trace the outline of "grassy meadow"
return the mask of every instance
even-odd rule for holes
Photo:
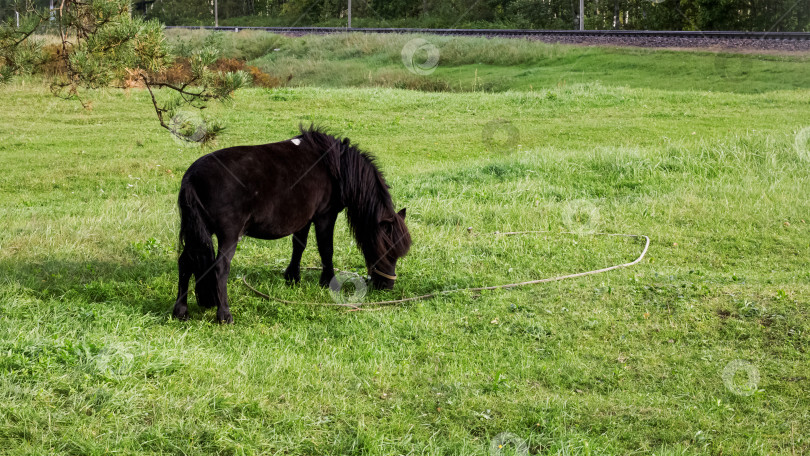
[[[291,252],[291,240],[265,241],[244,238],[233,261],[229,292],[235,325],[215,324],[214,313],[190,304],[191,322],[170,319],[176,288],[177,191],[183,171],[206,150],[178,142],[157,123],[146,92],[91,91],[92,109],[53,97],[42,80],[28,77],[0,88],[0,454],[295,454],[602,455],[625,454],[805,454],[810,452],[810,311],[810,80],[807,56],[765,56],[552,46],[539,43],[433,38],[442,56],[432,75],[408,73],[398,54],[407,37],[264,37],[260,45],[190,35],[172,39],[190,48],[207,39],[278,75],[295,74],[284,88],[242,88],[230,102],[209,109],[228,126],[217,147],[273,142],[294,136],[298,123],[324,125],[378,156],[398,208],[405,207],[414,247],[398,266],[399,279],[393,292],[369,292],[364,301],[399,298],[435,291],[508,283],[596,269],[633,260],[643,247],[637,240],[591,235],[596,232],[646,234],[653,240],[645,261],[631,268],[561,282],[478,294],[462,292],[371,312],[263,301],[239,283],[243,275],[262,290],[282,299],[331,303],[334,297],[317,286],[318,271],[305,271],[300,287],[286,287],[281,275]],[[335,265],[365,275],[365,266],[341,216],[336,233]],[[313,238],[301,264],[315,268],[320,263]],[[548,230],[541,234],[503,237],[493,231]]]
[[[615,48],[551,45],[527,39],[499,39],[418,35],[343,34],[324,36],[289,37],[257,31],[225,32],[213,33],[203,30],[168,30],[168,42],[183,56],[206,45],[220,49],[223,55],[244,59],[284,81],[287,87],[311,86],[337,88],[354,87],[387,87],[440,92],[502,92],[511,90],[527,92],[560,86],[598,81],[604,85],[633,88],[648,88],[672,91],[693,91],[759,93],[767,91],[810,88],[810,55],[799,53],[737,54],[725,52],[660,50],[640,48]],[[438,60],[427,75],[407,71],[403,61],[404,53],[416,65],[428,62],[432,51]],[[411,53],[403,52],[408,42],[423,40],[425,46],[416,46]]]

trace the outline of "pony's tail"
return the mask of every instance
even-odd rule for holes
[[[203,307],[212,307],[216,305],[216,275],[213,270],[215,258],[211,234],[205,221],[205,212],[192,184],[184,179],[181,185],[178,202],[181,218],[179,238],[180,264],[188,268],[195,278],[195,290],[198,304]]]

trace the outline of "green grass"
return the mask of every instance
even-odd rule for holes
[[[810,364],[807,296],[810,291],[810,170],[802,133],[810,124],[810,92],[776,76],[751,94],[687,89],[703,82],[671,71],[658,85],[570,80],[566,81],[501,92],[432,93],[377,87],[346,88],[298,87],[240,90],[231,104],[211,108],[229,127],[218,146],[277,141],[293,136],[298,122],[324,124],[378,155],[398,207],[406,206],[414,246],[399,266],[396,290],[369,294],[367,300],[403,297],[431,291],[514,282],[603,267],[635,258],[642,246],[633,240],[561,233],[565,231],[643,233],[653,238],[647,259],[633,268],[568,281],[477,295],[460,293],[375,312],[342,312],[329,307],[294,306],[264,301],[238,283],[243,274],[263,290],[288,300],[333,302],[317,285],[317,272],[307,270],[300,287],[286,288],[279,274],[290,254],[290,241],[243,240],[234,261],[229,291],[236,325],[217,325],[213,313],[191,306],[192,320],[186,324],[169,319],[176,287],[176,195],[182,173],[204,150],[181,146],[157,126],[144,92],[94,92],[92,112],[54,97],[36,81],[25,80],[0,88],[0,450],[10,454],[488,454],[495,438],[507,432],[527,442],[531,454],[808,454]],[[753,395],[739,395],[724,385],[723,371],[734,359],[750,363],[761,376]],[[346,270],[365,271],[342,217],[336,233],[336,266]],[[655,65],[695,58],[698,54],[608,51]],[[551,230],[535,236],[497,237],[484,235],[497,230]],[[318,266],[314,244],[304,253],[304,266]],[[742,373],[731,380],[739,387],[747,379]]]
[[[475,91],[500,92],[512,90],[528,91],[551,87],[595,82],[612,87],[647,88],[671,91],[693,90],[719,92],[753,93],[800,88],[810,90],[810,61],[807,54],[730,54],[721,52],[660,50],[636,48],[612,48],[553,45],[530,40],[445,37],[426,35],[399,35],[355,33],[291,38],[257,31],[211,33],[203,30],[168,30],[169,41],[183,54],[204,45],[212,45],[222,50],[223,55],[243,58],[285,81],[288,86],[349,87],[387,87],[434,91],[470,92]],[[439,65],[428,76],[409,72],[403,64],[403,47],[415,38],[424,39],[435,49]],[[427,50],[414,52],[414,64],[423,64],[428,58]]]

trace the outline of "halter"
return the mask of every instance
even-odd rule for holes
[[[397,276],[395,275],[390,275],[382,272],[375,268],[371,268],[371,272],[376,274],[382,277],[392,280],[396,280]]]

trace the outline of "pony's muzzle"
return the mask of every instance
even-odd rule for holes
[[[371,284],[373,288],[385,290],[389,290],[393,289],[397,276],[393,274],[388,274],[377,269],[373,267],[370,272],[371,280]]]
[[[394,287],[395,281],[387,279],[371,278],[371,286],[373,289],[386,290],[392,290]]]

